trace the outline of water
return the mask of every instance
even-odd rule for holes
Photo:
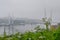
[[[36,24],[37,25],[25,24],[27,25],[23,25],[13,26],[14,27],[13,30],[15,34],[15,32],[19,32],[23,33],[27,31],[31,31],[35,29],[34,28],[38,26],[39,25],[40,25],[41,28],[45,28],[43,24]],[[8,35],[10,31],[10,34],[12,34],[12,27],[11,25],[10,30],[9,32],[9,27],[7,27],[9,26],[5,27],[5,30]],[[0,27],[0,34],[3,34],[4,32],[4,26]]]

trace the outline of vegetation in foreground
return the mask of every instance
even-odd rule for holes
[[[31,31],[26,32],[23,34],[19,33],[19,32],[15,34],[10,35],[6,35],[6,32],[2,38],[0,35],[0,40],[60,40],[60,27],[59,27],[55,30],[51,30],[41,29],[39,26],[34,29],[37,31],[33,32],[29,32]]]

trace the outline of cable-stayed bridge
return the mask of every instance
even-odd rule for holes
[[[7,19],[0,19],[0,26],[7,26],[14,25],[12,26],[21,25],[31,24],[35,25],[36,24],[43,24],[44,22],[40,20],[30,19],[9,19],[11,20]]]
[[[30,25],[43,24],[43,26],[45,22],[41,21],[43,20],[33,19],[26,19],[18,18],[20,19],[15,19],[9,18],[11,19],[7,18],[7,19],[5,18],[1,19],[0,20],[0,27],[4,27],[4,32],[7,26],[8,28],[9,33],[8,31],[9,35],[12,30],[12,33],[14,33],[14,27],[16,26],[20,26],[20,25],[24,26],[28,24]]]
[[[24,26],[28,24],[30,25],[43,24],[43,21],[35,19],[15,19],[9,18],[11,19],[7,18],[7,19],[5,18],[1,19],[0,20],[0,27],[4,27],[4,32],[7,26],[8,28],[9,33],[8,31],[9,35],[12,30],[12,33],[14,33],[14,27],[16,26],[20,26],[20,25]]]

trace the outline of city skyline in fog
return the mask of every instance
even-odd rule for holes
[[[60,17],[60,0],[0,0],[0,18],[4,17],[8,17],[9,15],[13,17],[25,18],[36,19],[40,19],[44,17],[45,13],[44,9],[46,8],[46,16],[49,17],[50,17],[51,10],[52,12],[52,17],[53,21],[58,21],[59,23]]]

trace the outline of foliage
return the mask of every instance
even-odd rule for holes
[[[7,34],[5,32],[3,37],[1,36],[0,35],[0,40],[60,40],[60,26],[58,26],[58,28],[54,31],[50,30],[42,29],[38,26],[34,29],[37,31],[33,32],[29,31],[30,32],[26,32],[22,34],[18,32],[18,33],[9,35],[5,35]]]

